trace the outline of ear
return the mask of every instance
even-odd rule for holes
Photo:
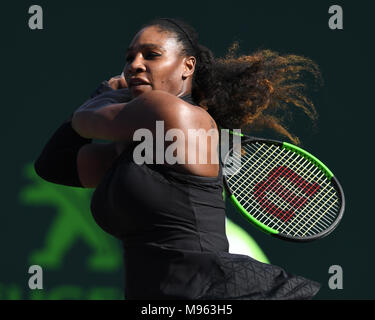
[[[192,56],[185,58],[184,65],[184,70],[182,75],[183,79],[185,79],[193,75],[195,70],[196,60],[197,59],[193,56]]]

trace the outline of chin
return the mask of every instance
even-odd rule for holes
[[[146,92],[151,91],[153,90],[151,86],[132,86],[134,87],[130,87],[130,91],[133,97],[136,97]]]

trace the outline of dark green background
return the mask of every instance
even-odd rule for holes
[[[375,299],[373,270],[375,266],[373,232],[375,221],[375,213],[370,204],[373,200],[374,158],[372,138],[374,117],[373,86],[373,41],[375,8],[365,1],[120,1],[23,1],[7,2],[2,5],[1,29],[2,97],[1,109],[2,165],[0,243],[0,282],[27,287],[28,254],[34,247],[40,247],[54,212],[45,208],[29,208],[19,203],[20,188],[27,183],[21,169],[36,158],[46,140],[61,122],[86,99],[99,82],[121,72],[124,61],[124,51],[135,33],[142,24],[157,16],[182,17],[200,32],[200,42],[212,49],[216,56],[222,56],[233,40],[240,40],[241,52],[247,53],[258,48],[267,48],[284,53],[292,53],[311,57],[320,67],[326,84],[312,95],[320,116],[317,129],[313,129],[302,119],[290,127],[302,140],[303,146],[327,164],[339,179],[345,191],[347,206],[343,221],[333,234],[322,240],[305,244],[290,243],[271,238],[245,223],[239,215],[228,208],[228,215],[236,222],[244,226],[257,241],[273,263],[293,272],[318,281],[323,285],[317,299]],[[69,254],[70,262],[60,271],[44,279],[45,283],[79,283],[83,285],[106,284],[121,286],[122,272],[100,277],[88,274],[81,261],[87,247],[78,242]],[[333,31],[328,28],[328,7],[334,4],[342,5],[344,12],[344,30]],[[34,4],[42,5],[44,16],[44,30],[29,30],[28,25],[28,8]],[[339,265],[343,268],[344,290],[329,290],[328,285],[330,265]]]

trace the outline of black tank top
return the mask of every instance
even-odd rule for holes
[[[178,172],[164,165],[135,164],[133,160],[133,147],[122,153],[116,160],[94,192],[91,204],[91,209],[96,222],[107,232],[122,240],[125,247],[147,244],[161,245],[173,248],[189,249],[203,251],[228,251],[228,243],[225,234],[225,204],[222,196],[223,190],[221,166],[217,177],[204,177]],[[195,104],[189,95],[181,98],[191,104]]]
[[[93,194],[91,202],[91,211],[98,225],[107,232],[122,240],[124,249],[125,299],[309,299],[318,292],[319,284],[301,277],[290,275],[277,266],[263,264],[247,256],[228,253],[228,242],[225,231],[225,204],[222,197],[223,189],[221,166],[217,177],[202,177],[175,171],[163,165],[138,165],[133,161],[132,148],[128,148],[119,156],[105,175]],[[191,104],[195,104],[189,95],[181,98]]]

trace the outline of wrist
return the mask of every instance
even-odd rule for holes
[[[93,98],[105,92],[114,91],[116,91],[110,86],[108,81],[102,81],[97,88],[91,93],[90,97]]]

